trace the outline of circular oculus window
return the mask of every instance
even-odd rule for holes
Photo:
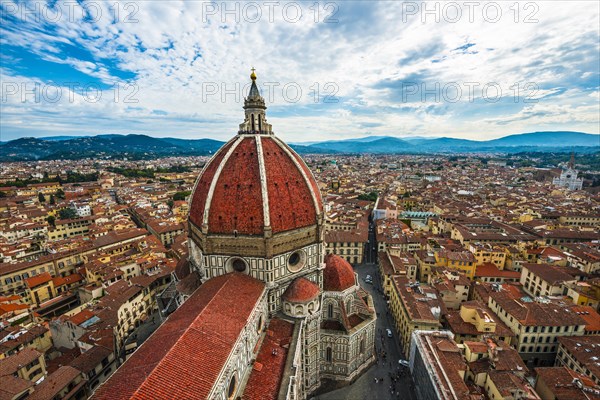
[[[292,253],[288,258],[288,269],[292,272],[296,272],[300,270],[304,267],[305,261],[305,253],[300,251],[299,251]]]
[[[234,259],[231,265],[232,265],[233,270],[239,272],[243,272],[246,270],[247,266],[244,260],[237,258],[238,259]]]

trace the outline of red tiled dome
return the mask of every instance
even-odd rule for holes
[[[284,293],[283,292],[282,298],[287,301],[297,303],[303,303],[308,302],[316,298],[320,294],[320,289],[318,285],[305,278],[301,277],[296,279],[289,285]]]
[[[355,285],[355,274],[350,264],[342,258],[333,254],[328,254],[325,258],[326,267],[325,267],[323,276],[324,282],[324,290],[329,291],[343,291]]]
[[[273,234],[318,224],[318,217],[322,212],[322,202],[317,184],[312,174],[299,155],[274,135],[255,135],[239,134],[222,147],[209,162],[197,181],[190,205],[190,222],[200,228],[204,227],[208,234],[233,234],[235,230],[240,235],[263,235],[268,226]]]

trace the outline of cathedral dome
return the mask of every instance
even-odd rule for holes
[[[197,180],[191,199],[189,222],[205,235],[258,236],[269,237],[278,233],[317,225],[322,216],[322,202],[317,184],[311,172],[300,156],[272,133],[270,124],[266,122],[265,106],[253,76],[251,89],[245,101],[245,120],[240,126],[238,134],[221,148],[208,163]]]
[[[238,135],[221,148],[206,166],[198,180],[191,200],[189,221],[211,234],[263,235],[266,230],[271,230],[273,234],[317,224],[318,217],[322,211],[322,204],[317,184],[312,174],[301,158],[288,146],[273,135]]]
[[[319,295],[320,291],[318,285],[309,280],[301,277],[294,280],[288,287],[282,295],[282,299],[293,303],[305,303],[313,300]]]
[[[350,264],[342,258],[333,254],[328,254],[325,258],[325,267],[323,277],[324,282],[323,285],[325,291],[343,291],[355,285],[355,274]]]

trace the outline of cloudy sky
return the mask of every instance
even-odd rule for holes
[[[113,1],[86,1],[16,2],[0,1],[1,79],[1,141],[27,136],[84,135],[107,133],[142,133],[160,137],[229,139],[243,118],[243,96],[248,89],[250,68],[254,67],[269,107],[267,114],[275,132],[288,141],[298,142],[379,135],[406,136],[443,136],[485,140],[510,134],[546,130],[572,130],[598,134],[600,122],[600,1],[476,2],[417,2],[376,1],[291,2]]]

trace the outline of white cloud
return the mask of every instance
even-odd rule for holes
[[[276,132],[289,141],[310,140],[377,134],[455,136],[484,139],[482,131],[493,137],[560,124],[561,128],[598,133],[598,116],[591,116],[598,91],[598,72],[592,69],[598,64],[599,6],[593,2],[536,2],[538,10],[519,4],[518,22],[514,22],[513,2],[502,3],[502,17],[496,24],[483,17],[481,8],[476,9],[474,21],[469,22],[465,6],[459,23],[435,22],[431,16],[414,15],[402,18],[407,5],[391,2],[336,2],[338,23],[321,22],[327,12],[319,2],[318,24],[310,3],[302,3],[303,19],[290,23],[294,9],[282,2],[274,11],[274,22],[268,22],[268,8],[261,2],[261,21],[250,23],[251,9],[244,15],[245,3],[228,3],[229,11],[237,5],[241,20],[236,23],[234,14],[223,14],[223,3],[217,3],[216,15],[206,15],[210,8],[205,2],[148,1],[135,3],[101,2],[102,17],[90,22],[80,18],[64,18],[52,25],[47,21],[27,21],[2,29],[2,41],[24,48],[51,62],[67,65],[101,82],[125,84],[117,70],[135,73],[136,103],[115,102],[109,94],[96,104],[78,100],[54,107],[43,104],[1,104],[10,117],[1,124],[15,134],[22,129],[22,120],[31,121],[29,132],[56,133],[81,132],[81,121],[91,122],[83,133],[134,132],[187,137],[212,137],[225,140],[234,134],[242,117],[240,96],[221,96],[221,90],[248,83],[249,66],[255,66],[261,82],[278,82],[270,118]],[[484,102],[479,90],[471,103],[465,93],[456,104],[416,96],[405,102],[401,96],[402,83],[414,81],[427,87],[457,83],[464,89],[466,83],[484,85],[497,82],[505,98],[510,98],[512,85],[537,84],[536,105]],[[297,103],[286,100],[281,88],[298,84],[304,94]],[[318,87],[320,99],[334,91],[341,103],[314,105],[314,92]],[[94,56],[94,62],[60,50],[65,45],[72,45]],[[3,77],[34,80],[38,77],[6,69]],[[206,96],[206,89],[214,84],[220,89],[218,94]],[[539,23],[522,22],[533,11]],[[50,109],[56,111],[50,117],[42,112]],[[115,3],[119,19],[114,23]],[[326,91],[327,82],[335,84]]]

